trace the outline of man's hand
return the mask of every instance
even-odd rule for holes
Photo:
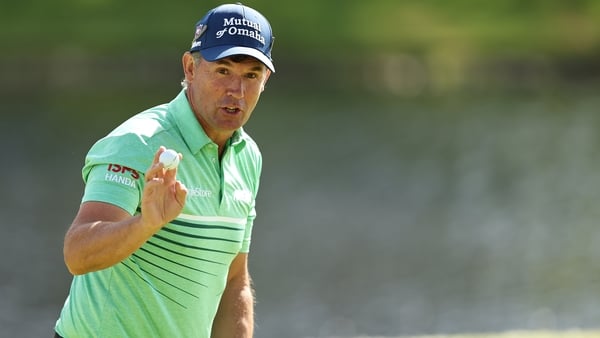
[[[177,168],[166,170],[163,165],[159,160],[160,154],[165,151],[165,147],[161,146],[155,155],[152,165],[145,174],[146,181],[142,196],[141,207],[142,223],[154,227],[158,229],[178,216],[184,206],[187,193],[187,189],[180,181],[176,180]],[[179,154],[181,160],[181,154]]]

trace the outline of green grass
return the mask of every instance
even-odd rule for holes
[[[600,331],[588,331],[571,330],[567,331],[510,331],[502,333],[477,333],[469,334],[447,335],[438,335],[416,336],[403,337],[406,338],[596,338],[600,337]]]
[[[600,331],[578,330],[554,331],[547,330],[533,331],[518,331],[508,331],[500,333],[475,333],[463,334],[441,335],[429,335],[407,336],[399,336],[395,337],[387,336],[356,336],[351,338],[600,338]],[[351,337],[342,337],[332,336],[326,338],[349,338]]]

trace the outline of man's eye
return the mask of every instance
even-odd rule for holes
[[[224,74],[225,75],[229,73],[229,71],[228,70],[224,68],[221,68],[216,71],[220,74]]]
[[[255,79],[259,76],[255,73],[250,73],[246,75],[246,77],[251,79]]]

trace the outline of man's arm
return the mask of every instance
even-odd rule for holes
[[[227,284],[220,302],[219,308],[214,321],[212,331],[212,338],[249,338],[253,336],[254,322],[254,295],[248,270],[247,263],[248,254],[241,253],[236,256],[231,265],[229,271]]]
[[[154,157],[153,164],[146,174],[146,183],[142,194],[141,211],[140,215],[132,216],[124,210],[114,205],[100,202],[87,202],[82,204],[74,220],[66,234],[63,251],[65,262],[70,272],[76,275],[99,270],[109,267],[125,259],[145,243],[159,229],[178,215],[181,211],[185,202],[187,191],[183,185],[176,179],[176,170],[164,170],[158,159],[159,155],[165,150],[162,146]]]

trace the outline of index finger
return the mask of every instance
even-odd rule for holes
[[[163,169],[163,165],[159,160],[160,154],[166,150],[165,146],[161,146],[157,151],[154,156],[153,161],[151,165],[147,170],[145,174],[146,179],[147,181],[159,176],[163,177],[162,176]]]
[[[156,153],[155,153],[152,165],[154,165],[160,162],[159,160],[160,156],[166,149],[166,147],[164,146],[160,146]]]

